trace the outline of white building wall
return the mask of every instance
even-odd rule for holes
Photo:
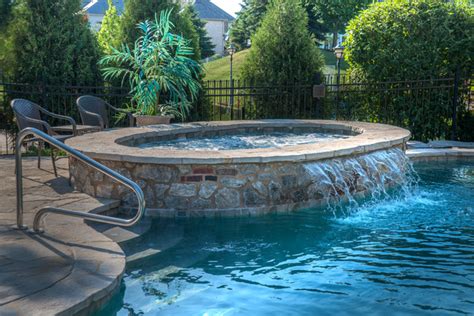
[[[225,51],[225,36],[227,32],[228,23],[224,21],[214,20],[206,20],[206,25],[205,27],[207,31],[208,35],[211,39],[212,42],[215,46],[214,50],[216,54],[223,55]]]
[[[90,25],[91,29],[96,32],[97,32],[100,30],[102,21],[104,17],[104,15],[100,14],[88,14],[88,18]]]

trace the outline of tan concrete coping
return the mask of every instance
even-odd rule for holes
[[[411,160],[416,161],[422,161],[445,160],[456,160],[461,159],[470,160],[474,160],[474,149],[466,148],[458,148],[445,148],[441,149],[431,148],[415,148],[407,150],[407,155]]]
[[[139,163],[170,164],[206,164],[255,163],[301,161],[312,161],[355,154],[360,154],[393,147],[403,145],[410,139],[410,131],[401,128],[382,124],[342,121],[308,120],[261,120],[254,121],[203,122],[184,124],[161,125],[137,128],[130,128],[116,129],[75,137],[67,140],[67,144],[93,158],[112,161],[123,161]],[[155,149],[134,147],[129,145],[143,138],[154,139],[175,137],[182,138],[189,134],[204,134],[219,131],[236,130],[236,133],[249,128],[255,129],[302,128],[317,131],[333,132],[338,134],[353,135],[349,138],[320,143],[261,149],[208,151]]]

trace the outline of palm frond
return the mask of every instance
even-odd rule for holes
[[[122,78],[122,85],[128,79],[129,86],[136,113],[152,115],[171,115],[184,120],[189,113],[192,103],[198,96],[201,86],[198,79],[202,70],[202,66],[189,57],[194,54],[189,41],[181,36],[171,33],[174,26],[170,20],[172,11],[166,10],[154,15],[155,19],[151,21],[147,20],[136,24],[142,35],[135,41],[133,49],[123,44],[119,49],[112,48],[112,54],[102,57],[100,64],[106,80],[118,78]],[[159,104],[161,96],[165,96],[169,99],[163,104]]]

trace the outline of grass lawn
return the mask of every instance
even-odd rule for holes
[[[225,57],[221,58],[204,64],[206,75],[204,79],[207,80],[230,80],[230,56]],[[336,73],[335,67],[336,59],[333,52],[320,49],[321,52],[324,58],[325,64],[323,68],[323,74],[331,74]],[[247,55],[250,50],[245,50],[235,54],[233,63],[234,69],[234,78],[237,79],[239,78],[240,70]],[[343,71],[348,68],[348,64],[343,60],[341,67]]]
[[[206,75],[204,79],[207,80],[230,80],[230,56],[227,56],[204,64]],[[235,79],[239,79],[240,70],[242,66],[246,56],[250,50],[242,50],[244,51],[237,52],[234,56],[233,61],[234,73]]]
[[[320,49],[321,52],[323,56],[325,62],[325,66],[323,68],[323,73],[326,74],[335,74],[337,73],[336,68],[336,58],[333,52],[328,50]],[[343,60],[341,64],[341,72],[344,73],[346,69],[350,68],[347,62]]]

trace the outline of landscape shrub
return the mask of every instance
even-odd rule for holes
[[[387,82],[425,79],[432,80],[428,84],[436,85],[436,78],[453,78],[457,70],[464,78],[472,75],[474,44],[474,9],[463,1],[415,0],[391,0],[373,4],[350,22],[347,30],[348,36],[345,42],[345,56],[350,66],[350,73],[369,82]],[[415,91],[407,91],[405,96],[384,100],[385,105],[394,116],[385,118],[390,122],[395,122],[410,129],[416,138],[423,140],[448,137],[452,121],[452,97],[444,91],[433,89],[420,103]],[[380,112],[375,112],[369,118],[376,122],[380,117]],[[464,102],[458,109],[461,118],[466,110]],[[360,104],[361,107],[377,107],[377,104]],[[385,90],[393,87],[389,83],[384,86]],[[380,91],[370,91],[366,92],[379,95]]]

